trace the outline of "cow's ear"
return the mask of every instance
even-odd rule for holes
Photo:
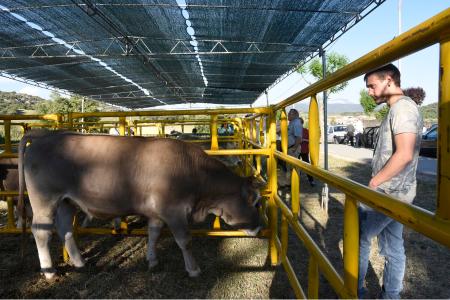
[[[261,178],[258,176],[249,176],[248,179],[252,188],[256,189],[260,189],[266,186],[266,182]]]

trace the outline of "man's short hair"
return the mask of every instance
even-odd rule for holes
[[[377,75],[377,77],[381,79],[385,79],[386,76],[390,76],[393,80],[397,87],[401,87],[401,83],[400,76],[401,76],[400,72],[396,66],[395,67],[392,63],[383,66],[377,69],[371,71],[365,74],[364,79],[365,82],[367,82],[367,78],[372,75]]]
[[[295,116],[298,117],[299,116],[299,112],[295,109],[290,109],[288,114],[292,114],[291,113]]]

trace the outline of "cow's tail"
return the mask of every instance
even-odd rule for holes
[[[24,154],[26,146],[29,141],[28,135],[24,135],[19,144],[18,151],[18,157],[19,155],[18,163],[19,185],[19,195],[18,202],[17,207],[18,205],[18,211],[21,215],[23,221],[22,222],[21,253],[21,257],[22,263],[24,262],[25,252],[25,245],[26,223],[26,210],[24,200],[25,181],[24,176]]]
[[[31,143],[34,138],[48,134],[48,130],[31,130],[24,135],[19,144],[18,151],[18,163],[19,185],[19,192],[18,205],[17,203],[18,210],[22,217],[23,222],[22,227],[21,249],[21,253],[22,263],[25,256],[25,245],[26,223],[26,209],[24,201],[25,182],[24,173],[24,161],[25,151],[28,143]]]

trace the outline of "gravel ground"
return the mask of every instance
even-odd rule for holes
[[[47,283],[40,274],[36,249],[31,235],[26,239],[27,249],[24,264],[20,260],[20,236],[2,234],[0,238],[0,298],[291,298],[295,297],[282,267],[270,267],[267,262],[267,240],[248,238],[206,238],[194,237],[193,244],[194,255],[202,269],[202,273],[198,278],[190,279],[186,273],[181,252],[170,235],[162,237],[158,246],[160,263],[154,270],[148,270],[145,260],[146,237],[100,236],[81,236],[78,241],[88,264],[83,270],[77,270],[62,262],[60,240],[55,236],[52,242],[52,253],[57,265],[59,276],[57,282]],[[449,275],[450,250],[406,228],[405,233],[407,260],[407,267],[404,284],[403,298],[450,298]],[[342,238],[343,194],[334,189],[330,189],[330,201],[328,215],[321,209],[319,203],[321,184],[313,188],[308,186],[306,176],[302,175],[301,200],[302,210],[301,217],[302,223],[333,264],[338,272],[342,275]],[[293,233],[290,233],[288,254],[305,292],[307,289],[307,268],[309,254]],[[365,184],[369,178],[369,169],[367,165],[331,159],[330,164],[332,171]],[[375,240],[367,281],[371,298],[375,298],[378,293],[382,276],[383,258],[377,255]],[[416,204],[429,210],[434,211],[436,195],[434,178],[420,178]],[[325,279],[321,277],[319,297],[324,298],[337,298]],[[2,202],[0,209],[0,224],[6,224],[5,206]],[[289,202],[289,192],[282,188],[279,194]]]

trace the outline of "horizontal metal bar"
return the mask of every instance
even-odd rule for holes
[[[264,155],[269,156],[270,154],[270,149],[247,149],[243,150],[239,149],[228,149],[226,150],[205,150],[205,152],[209,155]]]
[[[220,237],[247,237],[268,238],[270,234],[270,229],[264,229],[259,232],[257,236],[253,236],[249,235],[243,230],[219,230],[197,229],[189,230],[193,236]],[[134,235],[141,235],[145,236],[148,235],[148,228],[132,229],[127,232],[121,232],[111,228],[87,228],[77,227],[74,231],[78,234],[86,234],[109,235],[119,235],[123,236]],[[0,227],[0,234],[4,233],[7,234],[18,234],[22,233],[22,229],[18,228],[12,228]],[[167,229],[163,229],[163,234],[168,234],[169,230]],[[26,230],[27,233],[31,233],[31,231],[28,227]]]
[[[304,89],[289,97],[285,100],[273,106],[275,110],[288,106],[319,93],[343,82],[352,79],[369,71],[377,67],[418,51],[438,42],[450,33],[450,8],[449,8],[390,41],[372,51],[328,76],[324,79],[320,80]]]
[[[308,250],[317,260],[320,269],[340,298],[348,299],[352,297],[345,288],[343,280],[339,275],[331,263],[325,255],[317,245],[308,233],[299,222],[293,215],[289,208],[284,203],[279,196],[275,194],[274,197],[276,203],[279,208],[288,221],[292,228]]]
[[[338,176],[329,171],[318,168],[278,151],[275,151],[275,156],[280,159],[323,181],[349,195],[353,198],[377,210],[415,230],[450,248],[450,221],[443,220],[438,218],[431,212],[412,204],[408,204],[388,195],[377,192],[363,185],[346,178]]]

